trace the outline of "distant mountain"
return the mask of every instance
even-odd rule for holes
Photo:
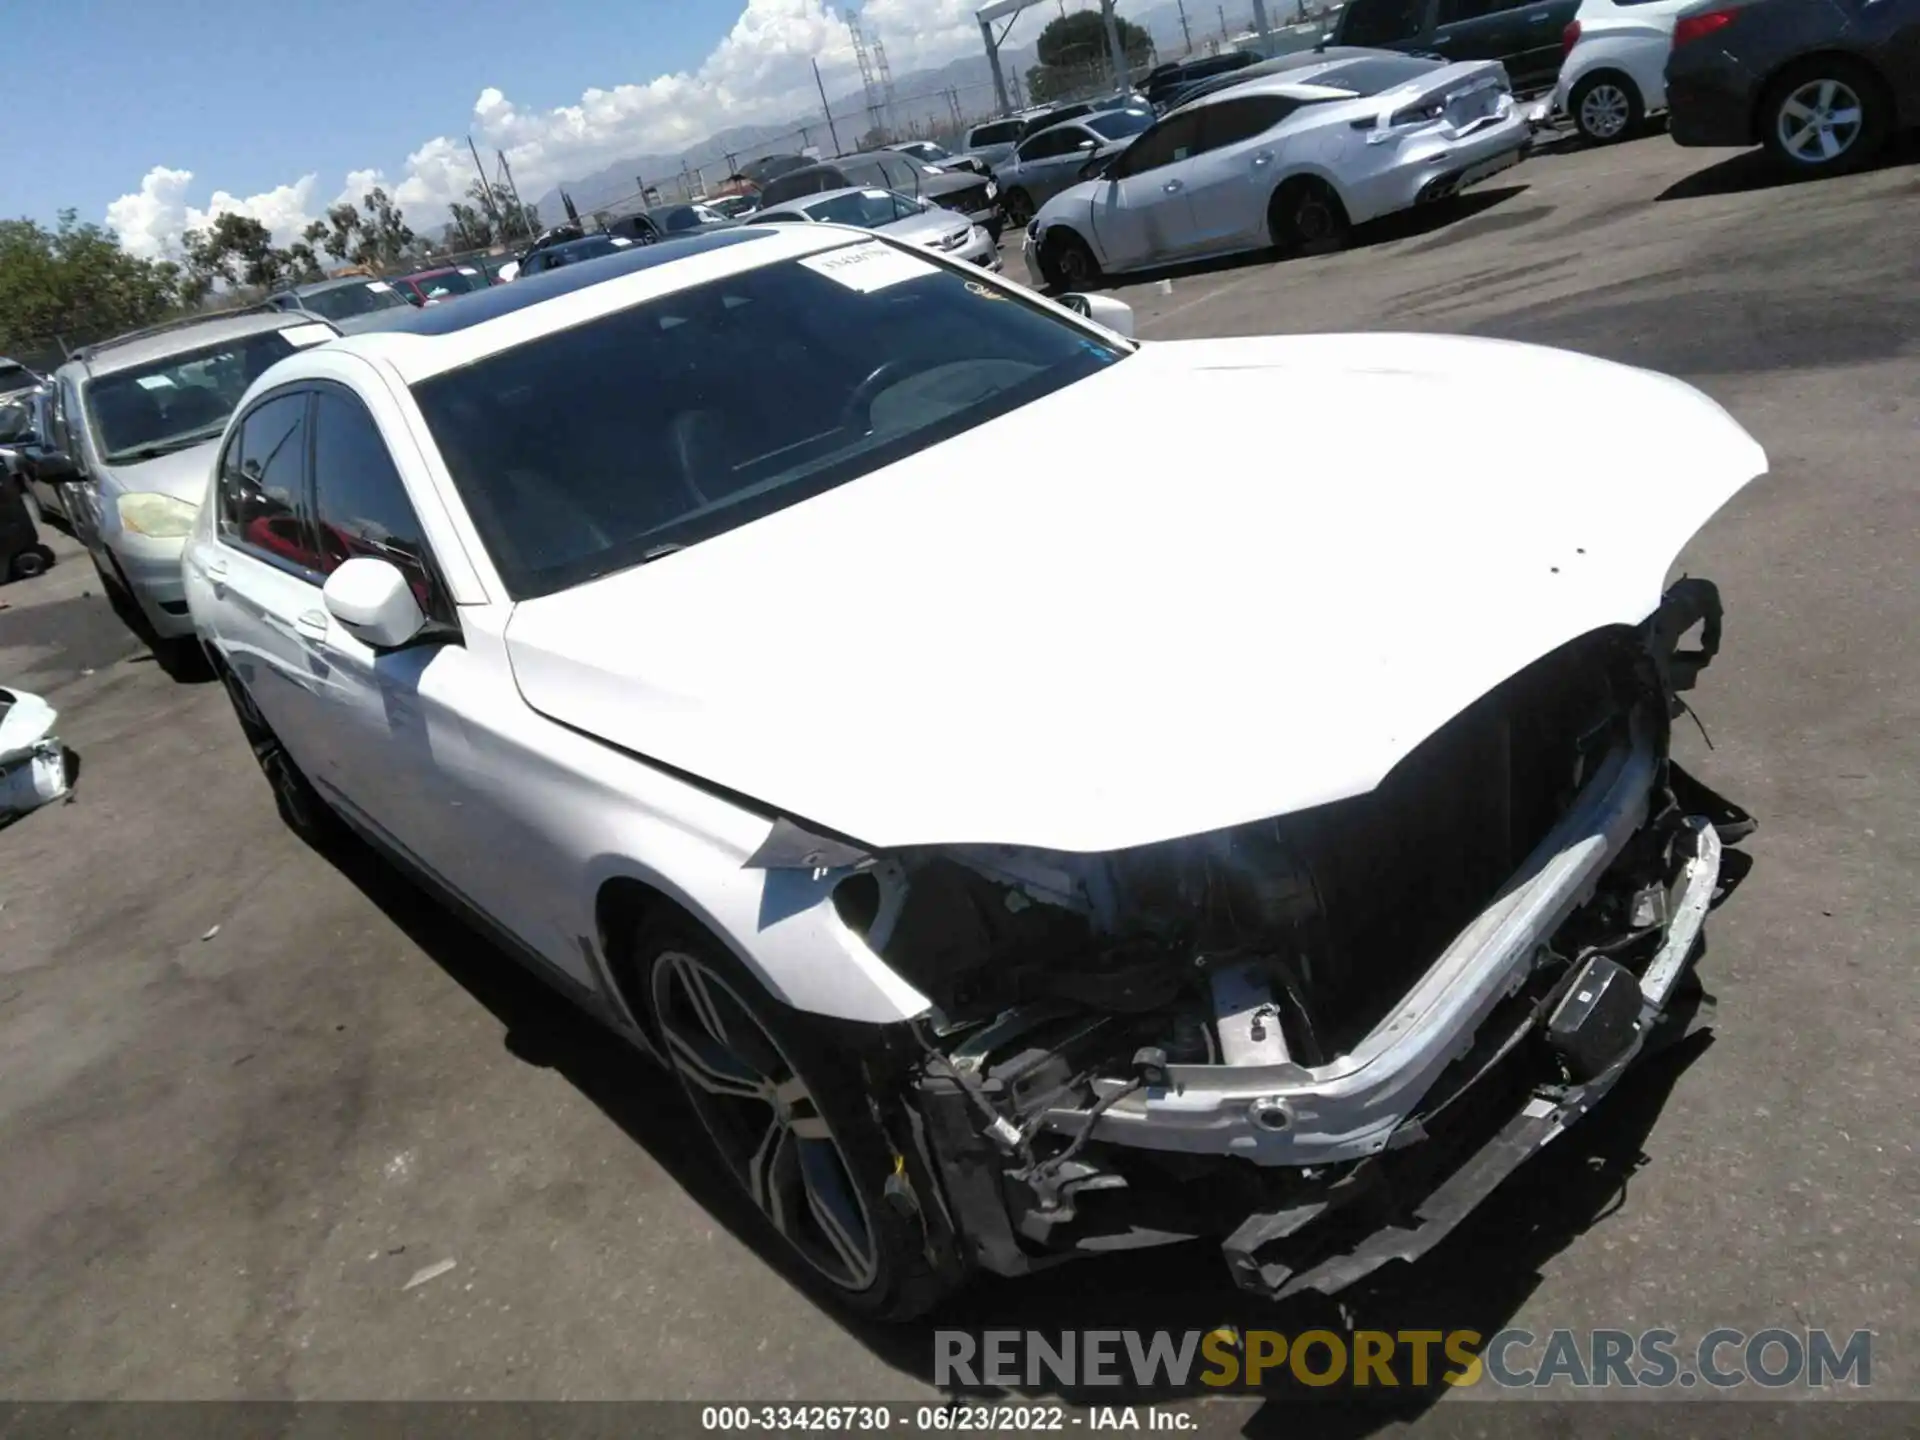
[[[678,194],[683,167],[700,167],[707,185],[716,185],[725,177],[728,154],[742,162],[777,149],[800,149],[803,126],[809,141],[827,155],[835,149],[825,117],[816,109],[782,123],[729,128],[680,153],[648,153],[625,158],[548,191],[536,203],[543,219],[550,223],[563,214],[559,191],[564,187],[582,213],[637,198],[639,179],[669,195]],[[960,58],[942,67],[914,71],[894,77],[894,122],[903,130],[940,135],[954,129],[946,91],[955,90],[968,119],[991,112],[991,70],[983,53]],[[834,96],[829,105],[842,150],[857,146],[870,124],[863,91]],[[1011,85],[1038,59],[1031,47],[1010,46],[1002,50],[1002,65]]]

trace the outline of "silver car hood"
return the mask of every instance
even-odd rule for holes
[[[1506,678],[1572,638],[1651,615],[1679,550],[1712,513],[1767,466],[1763,451],[1714,401],[1675,379],[1564,352],[1487,340],[1387,334],[1158,342],[1068,388],[884,469],[656,562],[518,605],[506,631],[512,666],[528,704],[566,725],[870,846],[986,841],[1092,853],[1213,830],[1365,793],[1428,735]],[[1498,442],[1473,437],[1469,422],[1493,405],[1500,415]]]
[[[197,506],[205,500],[212,470],[220,443],[219,436],[192,447],[146,461],[118,463],[106,468],[111,483],[127,493],[161,493]]]
[[[971,222],[958,213],[937,207],[932,210],[878,228],[878,232],[903,243],[925,246],[932,245],[943,238],[957,233],[964,235],[970,228]]]

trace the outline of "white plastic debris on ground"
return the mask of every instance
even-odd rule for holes
[[[58,712],[39,697],[26,692],[0,689],[0,819],[11,819],[68,794],[68,771],[64,749],[51,733]]]
[[[1551,119],[1553,100],[1550,94],[1523,105],[1522,113],[1529,125],[1536,129],[1546,127]]]

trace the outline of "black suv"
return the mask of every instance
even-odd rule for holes
[[[1563,58],[1562,35],[1577,13],[1579,0],[1350,0],[1325,40],[1330,45],[1382,48],[1433,55],[1450,61],[1497,60],[1503,63],[1515,92],[1544,90],[1554,84]]]

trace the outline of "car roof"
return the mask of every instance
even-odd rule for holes
[[[1276,69],[1247,77],[1243,71],[1220,77],[1222,83],[1216,88],[1212,85],[1175,104],[1167,113],[1181,113],[1229,99],[1241,99],[1251,95],[1279,95],[1294,98],[1322,98],[1333,93],[1349,93],[1336,84],[1316,85],[1314,77],[1342,69],[1359,60],[1370,58],[1389,58],[1402,61],[1418,61],[1425,58],[1401,53],[1370,51],[1321,56],[1312,62],[1284,66],[1272,61]],[[1443,62],[1430,62],[1433,69],[1443,68]]]
[[[330,292],[354,286],[365,286],[380,283],[375,277],[365,276],[341,276],[295,286],[286,292],[299,297]]]
[[[62,369],[83,364],[85,373],[96,378],[249,335],[322,323],[307,313],[274,309],[262,309],[170,326],[155,333],[134,332],[133,339],[104,341],[95,346],[85,347]]]
[[[588,266],[566,266],[531,275],[463,297],[458,304],[422,309],[383,330],[352,335],[329,343],[328,350],[358,354],[388,364],[410,384],[660,296],[740,272],[858,242],[883,243],[864,230],[831,224],[757,225],[750,223],[689,237],[669,245],[634,246]]]

